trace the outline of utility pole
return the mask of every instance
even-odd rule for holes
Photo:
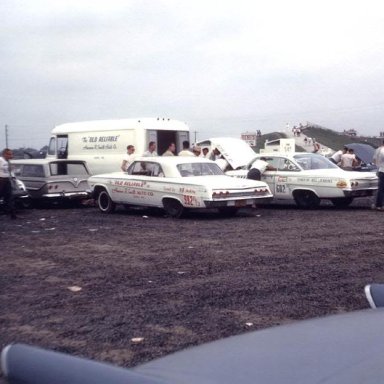
[[[8,148],[8,126],[6,123],[5,128],[5,147]]]
[[[194,132],[194,143],[198,142],[197,141],[197,135],[198,131],[194,130],[196,131],[192,131]]]

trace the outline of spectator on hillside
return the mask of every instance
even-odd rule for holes
[[[321,147],[319,143],[317,142],[316,142],[315,138],[312,138],[313,146],[314,150],[313,148],[313,153],[318,153],[320,151]]]

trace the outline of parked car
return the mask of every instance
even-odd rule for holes
[[[118,172],[91,176],[88,180],[93,196],[97,201],[100,210],[105,213],[111,213],[115,208],[116,204],[122,204],[126,206],[138,206],[163,208],[169,216],[180,217],[186,209],[195,209],[216,208],[224,214],[235,214],[240,207],[252,206],[256,202],[269,202],[273,197],[266,183],[252,180],[237,180],[225,175],[216,163],[202,158],[182,157],[143,157],[137,159],[131,164],[126,172]]]
[[[282,153],[275,152],[271,153],[264,153],[257,155],[249,162],[247,166],[240,170],[229,171],[225,174],[236,177],[246,178],[248,171],[256,159],[264,157],[268,163],[274,167],[277,171],[267,170],[262,176],[262,180],[268,184],[274,196],[275,200],[294,200],[299,207],[306,208],[313,208],[317,207],[322,199],[329,199],[336,207],[345,207],[352,203],[355,198],[362,197],[372,196],[378,187],[378,179],[375,173],[371,172],[362,172],[344,171],[322,155],[311,153]]]
[[[358,171],[373,172],[377,172],[377,168],[373,161],[374,154],[376,149],[370,145],[366,144],[358,143],[351,143],[346,145],[346,148],[353,149],[356,156],[360,161],[359,166],[354,168],[354,170]]]
[[[53,202],[73,200],[78,200],[90,198],[90,192],[87,181],[90,174],[85,161],[44,159],[24,159],[22,160],[12,160],[13,170],[14,174],[24,183],[29,193],[32,202]]]

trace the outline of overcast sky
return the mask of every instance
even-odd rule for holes
[[[23,146],[40,147],[48,142],[50,131],[56,124],[87,120],[144,117],[168,117],[185,121],[201,140],[213,136],[239,136],[241,132],[260,130],[264,132],[284,130],[286,125],[309,121],[340,131],[351,128],[370,135],[377,135],[384,130],[384,6],[381,1],[329,0],[267,0],[263,1],[163,0],[121,1],[113,0],[1,0],[0,7],[2,18],[0,29],[0,148],[5,146],[4,126],[8,124],[9,144],[12,148]]]

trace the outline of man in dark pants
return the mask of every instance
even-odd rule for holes
[[[2,155],[0,158],[0,198],[3,198],[5,208],[5,212],[9,214],[12,219],[16,219],[13,194],[12,195],[11,173],[9,160],[13,157],[12,151],[8,148],[5,148],[2,153]]]
[[[248,172],[247,177],[249,179],[257,180],[261,180],[261,177],[263,173],[267,170],[276,170],[276,168],[272,166],[267,162],[265,157],[261,157],[255,161]]]
[[[375,208],[380,211],[384,210],[383,206],[384,194],[384,139],[380,147],[376,149],[373,160],[374,164],[377,166],[378,170],[378,188]]]

